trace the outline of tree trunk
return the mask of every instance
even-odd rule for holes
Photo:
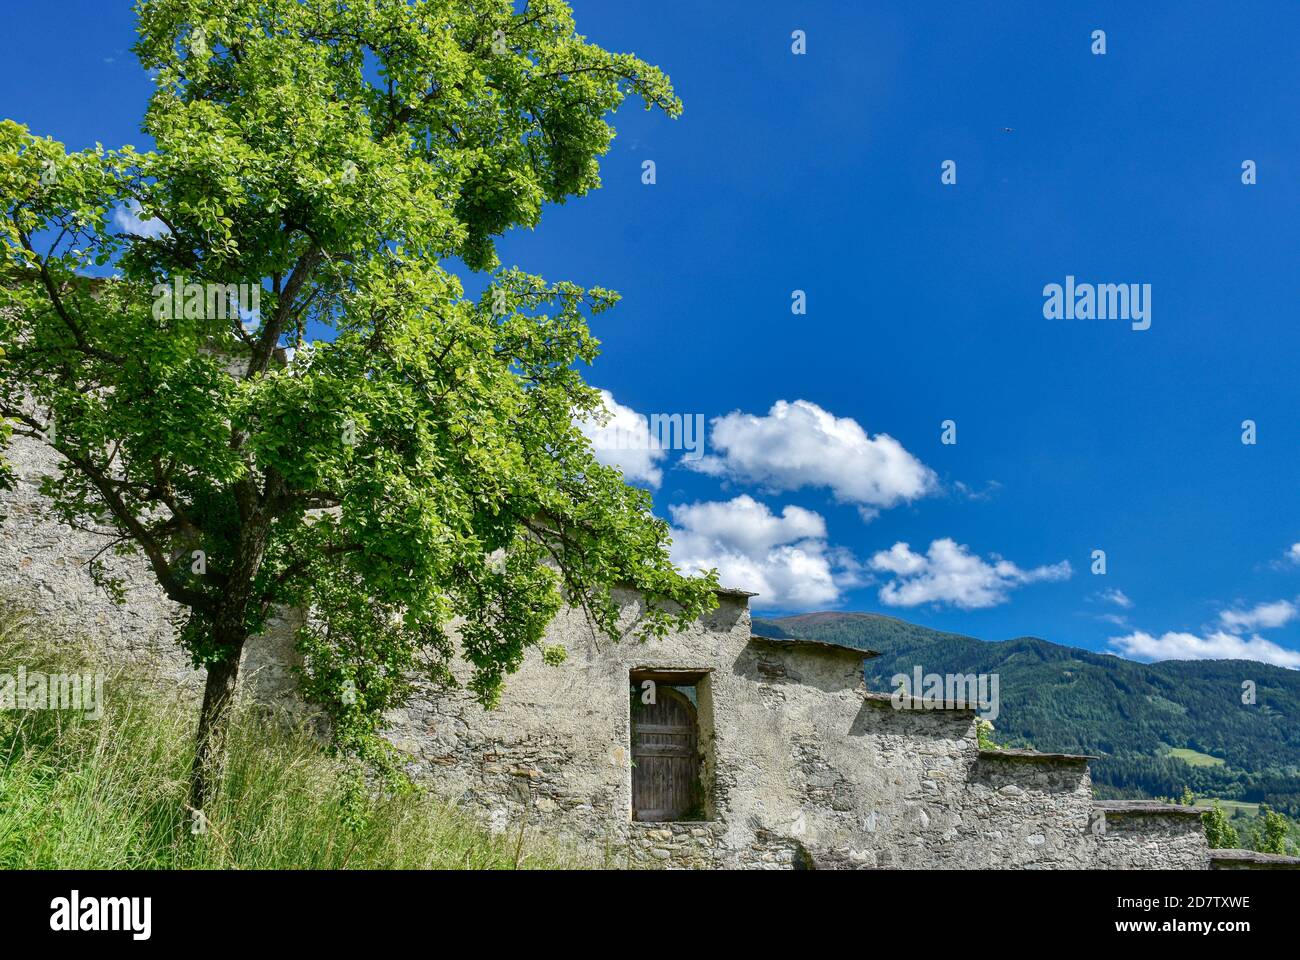
[[[191,770],[189,803],[192,829],[198,831],[206,829],[205,809],[213,797],[222,777],[227,753],[226,734],[236,691],[243,643],[241,641],[230,657],[209,666],[196,737],[196,750]]]
[[[272,516],[257,507],[256,486],[246,483],[238,493],[242,523],[233,565],[225,591],[211,626],[214,645],[225,654],[222,659],[209,665],[197,732],[195,754],[190,779],[190,813],[197,830],[206,828],[205,806],[211,802],[220,783],[227,754],[226,736],[236,692],[241,655],[248,636],[248,616],[255,579],[262,561]]]

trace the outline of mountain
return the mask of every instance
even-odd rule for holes
[[[825,612],[753,621],[753,632],[765,636],[821,640],[881,653],[864,664],[869,688],[892,692],[891,676],[921,667],[923,673],[998,674],[1000,694],[995,739],[1005,744],[1048,751],[1099,755],[1091,770],[1100,796],[1178,796],[1186,785],[1199,795],[1268,804],[1292,816],[1300,816],[1300,672],[1244,660],[1137,662],[1028,637],[995,642],[933,630],[891,617],[868,613]],[[1254,682],[1255,704],[1243,704],[1243,682]]]

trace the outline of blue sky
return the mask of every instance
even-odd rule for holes
[[[603,190],[548,211],[538,230],[513,232],[500,243],[501,260],[547,277],[616,288],[625,300],[596,323],[605,351],[588,380],[610,392],[628,424],[657,412],[703,416],[711,425],[701,461],[606,450],[655,491],[656,510],[677,526],[679,558],[717,560],[731,585],[763,590],[766,613],[828,608],[875,611],[994,640],[1025,634],[1140,657],[1249,655],[1300,666],[1300,566],[1287,553],[1300,539],[1300,420],[1295,293],[1300,224],[1300,8],[1293,4],[1088,4],[743,3],[660,0],[652,6],[573,0],[580,31],[607,48],[638,53],[670,74],[687,109],[676,122],[629,102],[615,119],[620,135],[602,165]],[[133,18],[125,1],[55,0],[9,6],[0,52],[0,113],[75,147],[144,143],[137,127],[151,85],[130,53]],[[1121,320],[1045,320],[1043,288],[1070,275],[1082,282],[1151,284],[1151,329],[1137,331]],[[956,161],[957,184],[940,183],[942,161]],[[792,291],[806,291],[807,314],[791,314]],[[1257,422],[1258,443],[1242,444],[1244,419]],[[1256,161],[1258,183],[1242,184],[1244,160]],[[1106,31],[1106,55],[1091,53],[1095,29]],[[956,421],[956,444],[941,443],[943,421]],[[1090,572],[1096,549],[1106,551],[1106,575]],[[790,50],[795,29],[806,31],[807,53]],[[656,183],[642,183],[643,161],[654,160]]]

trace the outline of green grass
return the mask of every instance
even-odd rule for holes
[[[47,711],[0,711],[0,869],[150,869],[154,868],[241,869],[453,868],[482,869],[587,867],[567,848],[546,842],[535,827],[492,837],[463,812],[415,789],[384,792],[348,790],[354,780],[309,735],[242,708],[232,723],[230,761],[216,799],[205,812],[211,828],[193,836],[184,811],[196,707],[131,676],[119,674],[106,678],[103,716],[93,721],[79,713]],[[0,674],[14,674],[20,664],[45,672],[82,672],[95,661],[88,650],[44,631],[0,597]]]
[[[1219,801],[1223,809],[1230,819],[1248,819],[1252,820],[1258,816],[1259,808],[1259,803],[1223,799]],[[1198,798],[1194,799],[1194,806],[1211,808],[1215,802],[1213,798]]]
[[[1197,767],[1225,766],[1225,761],[1220,758],[1188,748],[1172,748],[1168,751],[1170,756],[1180,759],[1191,766]]]

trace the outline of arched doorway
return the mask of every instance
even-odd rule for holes
[[[695,818],[700,812],[700,764],[696,707],[686,695],[661,683],[656,689],[653,703],[636,703],[632,717],[632,797],[633,819],[639,821],[671,821]]]

